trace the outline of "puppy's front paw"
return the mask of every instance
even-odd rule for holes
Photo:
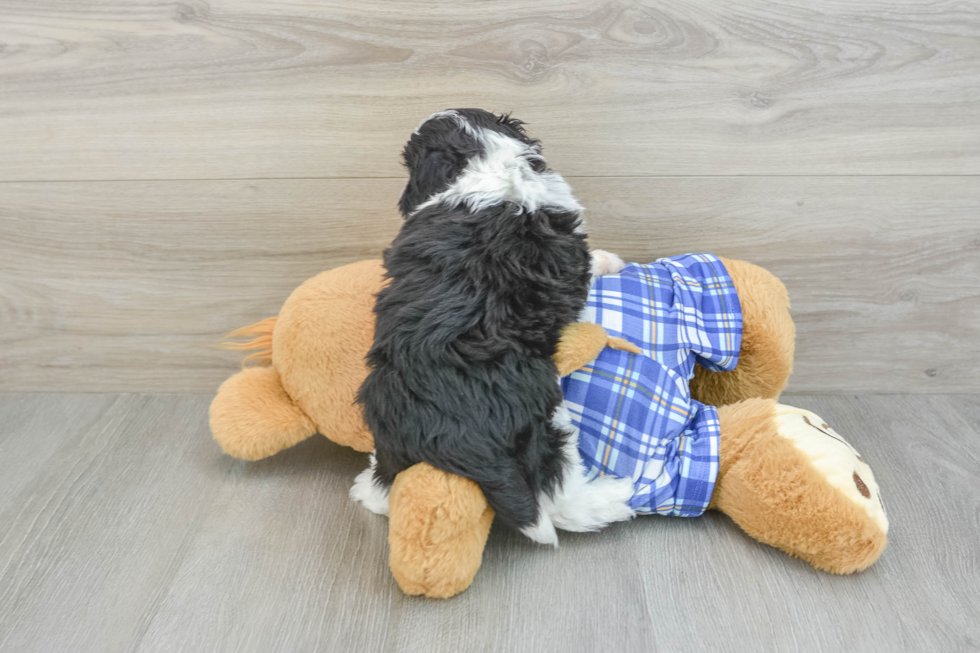
[[[591,272],[593,276],[598,276],[619,273],[625,266],[624,261],[617,255],[604,250],[591,250]]]

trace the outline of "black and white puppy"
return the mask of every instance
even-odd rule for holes
[[[387,492],[398,473],[421,461],[476,482],[500,520],[540,542],[557,544],[555,526],[571,530],[592,530],[634,514],[625,503],[633,493],[630,480],[602,478],[587,484],[552,359],[562,328],[575,321],[585,305],[592,272],[609,272],[622,265],[618,258],[604,253],[592,260],[582,228],[582,209],[562,176],[548,168],[538,142],[527,135],[520,121],[474,108],[434,113],[418,127],[403,151],[410,178],[399,203],[406,222],[383,258],[389,283],[377,296],[375,341],[367,357],[370,372],[358,395],[377,447],[372,465],[356,482],[351,495],[376,512],[387,513]]]

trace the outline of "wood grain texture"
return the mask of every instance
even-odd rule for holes
[[[580,0],[573,2],[510,0],[460,3],[390,0],[351,3],[340,0],[190,0],[175,3],[156,0],[6,0],[0,9],[0,180],[163,179],[399,176],[397,152],[421,117],[453,105],[512,111],[532,124],[557,169],[573,175],[856,174],[980,174],[980,6],[972,2],[888,2],[880,0],[705,2]]]
[[[12,183],[0,185],[0,333],[0,390],[211,392],[237,368],[238,355],[211,347],[225,332],[274,314],[294,287],[325,268],[379,255],[400,226],[394,210],[402,180],[269,180],[192,182]],[[790,290],[798,332],[797,363],[790,392],[980,392],[980,184],[964,184],[960,178],[779,177],[775,178],[665,178],[571,179],[588,210],[592,244],[641,262],[691,251],[705,251],[758,262],[782,278]]]
[[[980,521],[980,465],[977,396],[794,397],[792,404],[814,410],[848,437],[874,468],[891,521],[889,548],[869,571],[845,578],[827,575],[745,536],[725,515],[711,514],[692,520],[646,516],[596,534],[562,534],[559,550],[545,549],[501,527],[493,529],[475,585],[454,600],[434,601],[405,597],[386,572],[385,520],[350,503],[346,491],[367,458],[317,437],[264,462],[246,463],[224,457],[206,433],[207,397],[1,394],[0,521],[0,652],[13,652],[304,651],[465,653],[471,651],[769,651],[972,651],[980,642]]]
[[[980,392],[980,184],[955,178],[844,178],[741,178],[576,180],[576,187],[588,201],[595,246],[622,253],[627,260],[647,260],[692,251],[707,251],[760,264],[781,278],[790,292],[797,329],[796,363],[789,387],[791,393],[826,392]]]

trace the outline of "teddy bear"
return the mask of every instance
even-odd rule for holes
[[[642,266],[634,264],[594,282],[585,321],[566,326],[554,357],[579,441],[579,450],[592,475],[630,476],[635,484],[632,512],[692,517],[712,508],[728,514],[747,534],[831,573],[843,574],[862,570],[874,562],[886,547],[888,523],[873,474],[861,456],[818,415],[776,402],[792,371],[795,333],[786,288],[773,274],[748,262],[691,254]],[[317,433],[363,453],[373,451],[373,440],[354,397],[368,372],[364,358],[373,341],[373,299],[385,282],[380,260],[366,260],[324,272],[303,283],[289,296],[278,315],[231,333],[251,340],[228,343],[228,347],[250,351],[241,370],[222,384],[209,409],[213,436],[227,454],[250,461],[268,457]],[[476,575],[494,515],[474,482],[421,463],[398,474],[385,505],[373,508],[389,515],[390,568],[401,589],[409,594],[445,598],[467,589]],[[672,336],[666,339],[645,320],[631,319],[663,302],[650,289],[667,285],[675,295],[695,293],[694,303],[704,309],[695,316],[682,306],[663,306]],[[648,442],[645,412],[658,413],[669,425]],[[634,310],[622,308],[631,285],[641,288]],[[691,273],[702,263],[708,274]]]

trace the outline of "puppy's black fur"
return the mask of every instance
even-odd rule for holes
[[[377,297],[375,342],[368,355],[369,375],[358,393],[376,445],[375,481],[388,488],[398,473],[420,461],[476,481],[501,521],[519,529],[537,523],[539,492],[552,493],[560,482],[563,462],[561,450],[568,434],[552,425],[552,415],[562,399],[552,358],[562,327],[574,321],[585,304],[590,276],[590,261],[585,236],[575,231],[581,219],[577,211],[545,207],[532,211],[508,201],[475,212],[462,205],[435,203],[414,211],[419,204],[450,186],[472,157],[484,155],[481,141],[450,118],[427,121],[406,145],[404,157],[411,176],[399,205],[407,220],[384,258],[389,284]],[[519,122],[478,110],[457,110],[471,126],[494,130],[533,146]],[[535,171],[544,171],[543,159],[536,157]]]

